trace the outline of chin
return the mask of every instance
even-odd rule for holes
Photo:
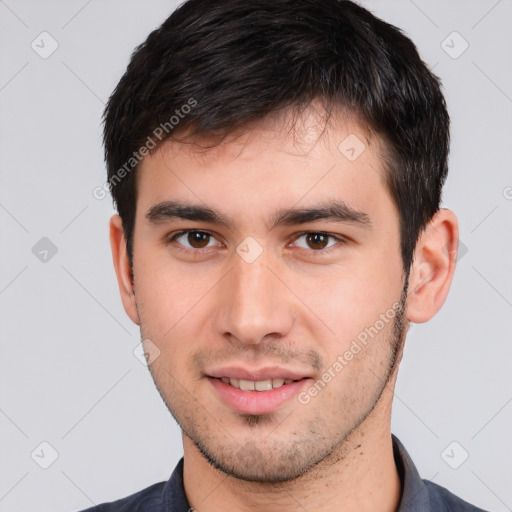
[[[309,446],[311,453],[307,453],[307,449],[303,446],[301,450],[297,450],[297,445],[289,445],[278,447],[263,443],[259,445],[251,441],[240,446],[217,446],[214,454],[199,443],[195,442],[196,447],[204,457],[214,468],[231,477],[248,482],[275,484],[293,481],[301,477],[325,459],[328,454],[320,453],[318,447],[313,445]]]

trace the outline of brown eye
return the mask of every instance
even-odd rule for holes
[[[190,231],[187,235],[187,240],[191,247],[199,249],[207,246],[210,240],[210,234],[205,232],[197,231]]]
[[[312,254],[317,253],[320,255],[328,254],[331,250],[335,250],[345,243],[345,241],[342,237],[322,232],[304,232],[297,237],[294,241],[294,245],[302,249],[307,250]]]
[[[309,246],[313,249],[323,249],[327,246],[330,236],[323,233],[308,233],[304,236],[306,236],[306,240]]]
[[[196,230],[184,230],[170,236],[166,240],[166,244],[176,243],[184,248],[184,250],[199,250],[205,248],[212,248],[215,244],[215,238],[210,233]]]

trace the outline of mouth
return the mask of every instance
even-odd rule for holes
[[[253,391],[262,392],[280,388],[285,385],[291,384],[305,379],[305,377],[301,379],[291,379],[277,378],[254,381],[254,380],[239,379],[227,377],[215,378],[226,384],[243,391]]]
[[[215,375],[208,375],[207,379],[210,383],[215,397],[223,406],[236,413],[256,415],[269,414],[276,412],[285,407],[293,406],[292,398],[297,396],[304,388],[312,382],[311,377],[303,377],[298,374],[274,369],[270,370],[250,373],[238,370],[221,370]],[[229,372],[231,375],[224,374]]]

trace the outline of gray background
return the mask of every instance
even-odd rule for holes
[[[113,212],[110,197],[97,201],[91,191],[105,182],[100,123],[104,103],[124,71],[133,48],[177,6],[177,2],[104,0],[42,1],[0,0],[0,173],[0,218],[1,232],[0,301],[2,341],[0,403],[0,512],[69,511],[125,496],[168,477],[182,453],[180,432],[153,386],[148,370],[134,355],[140,335],[121,308],[108,240],[108,219]],[[512,510],[511,468],[512,385],[510,376],[512,317],[511,235],[512,231],[512,79],[510,31],[512,0],[442,1],[392,0],[360,2],[388,21],[402,28],[415,42],[425,60],[443,80],[453,124],[450,172],[442,204],[459,214],[462,251],[454,282],[445,306],[431,322],[411,328],[396,391],[392,427],[412,456],[422,476],[439,483],[469,501],[492,511]],[[59,44],[54,54],[41,58],[54,44],[45,31]]]

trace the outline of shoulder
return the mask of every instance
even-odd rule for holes
[[[163,498],[163,492],[166,482],[161,482],[153,485],[146,488],[126,497],[115,501],[104,503],[94,506],[82,511],[83,512],[158,512],[162,510]]]
[[[402,494],[398,511],[399,512],[487,512],[482,509],[475,506],[467,502],[455,495],[445,488],[428,480],[422,479],[408,453],[403,445],[396,436],[392,435],[393,447],[396,466],[402,485]]]
[[[428,480],[423,480],[423,481],[428,492],[430,505],[431,510],[450,512],[487,512],[482,509],[475,506],[467,502],[455,495],[445,488]]]

